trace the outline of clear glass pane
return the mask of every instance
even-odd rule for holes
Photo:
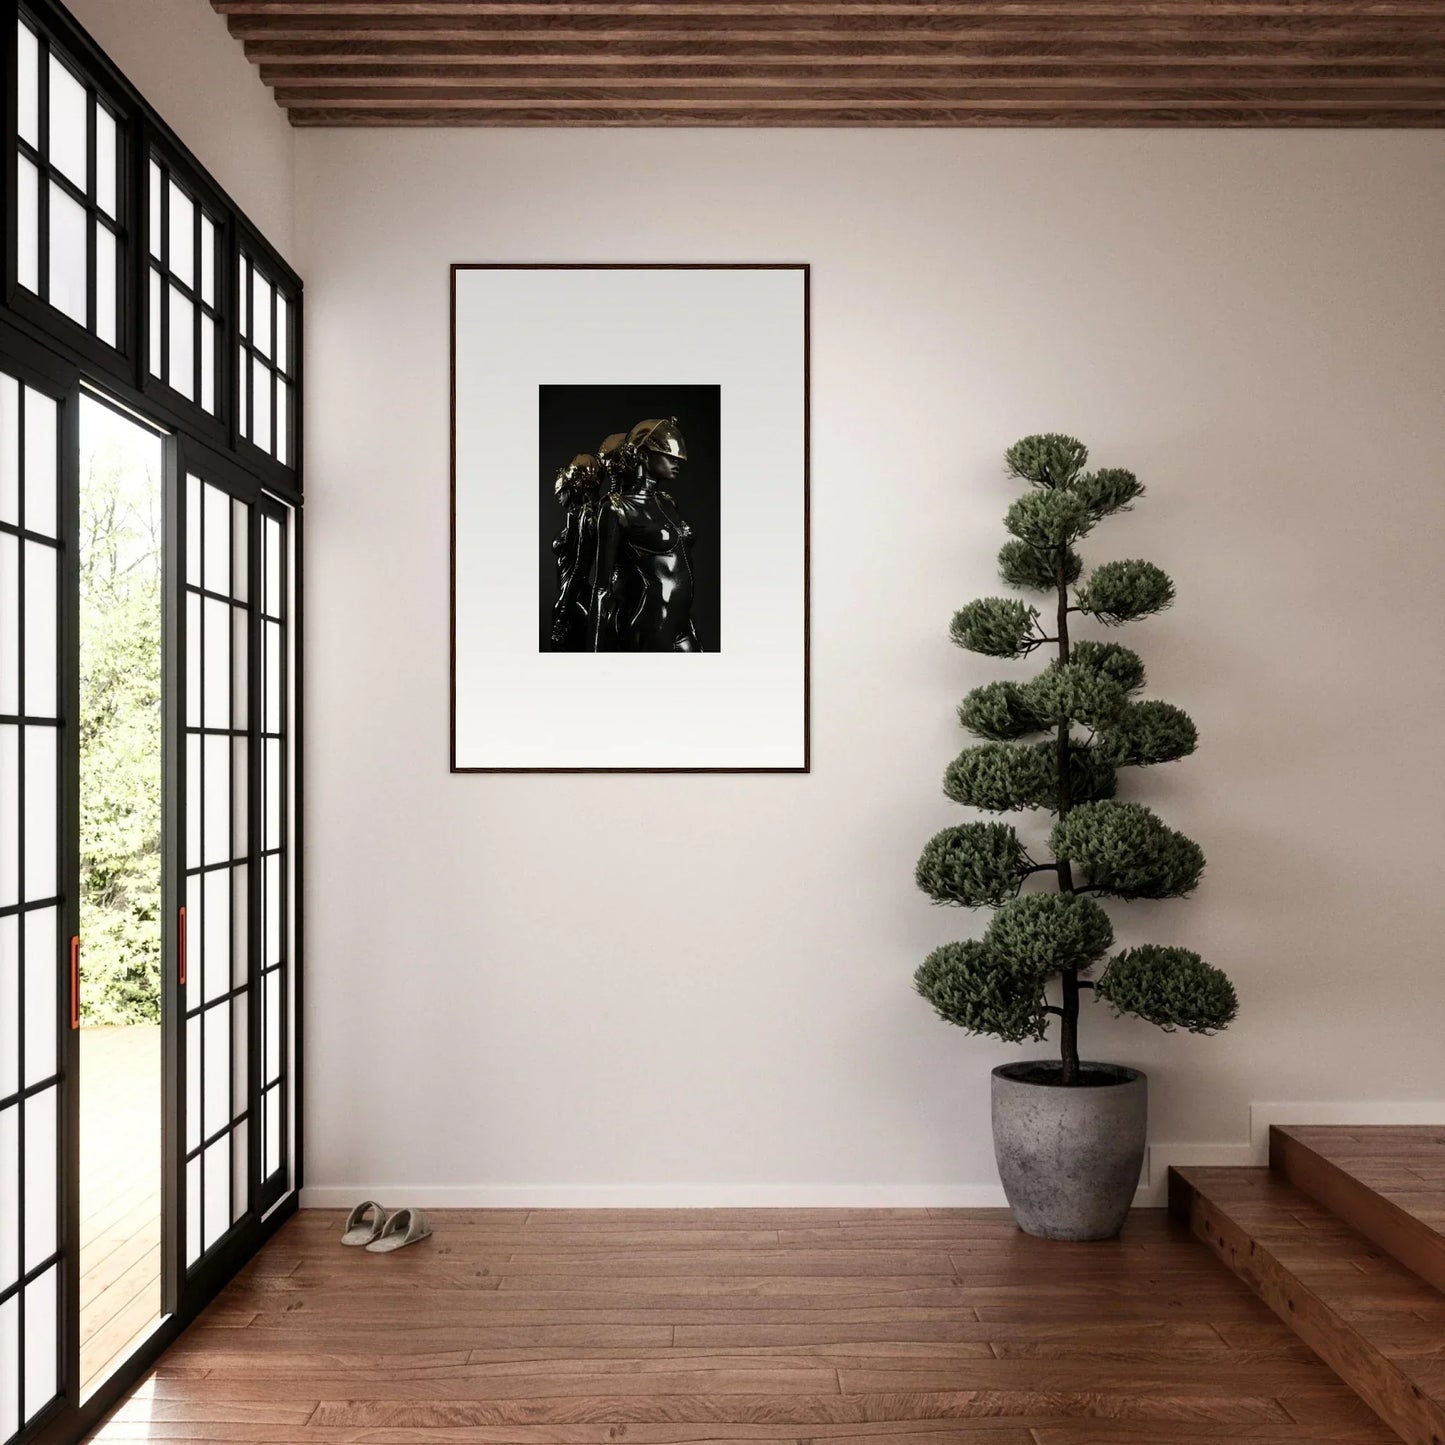
[[[257,269],[254,273],[254,291],[252,312],[253,348],[269,359],[272,351],[272,288],[265,275]]]
[[[19,422],[21,401],[19,382],[11,376],[0,373],[0,521],[19,524],[20,478]]]
[[[109,229],[97,222],[92,222],[95,234],[96,264],[96,305],[95,330],[98,337],[108,345],[116,346],[117,332],[117,248],[115,236]]]
[[[52,907],[28,912],[24,917],[24,965],[25,983],[24,1036],[25,1042],[24,1085],[31,1088],[56,1074],[57,1067],[58,994],[57,909]]]
[[[230,804],[231,780],[230,774],[231,740],[223,735],[207,735],[204,740],[205,760],[204,817],[204,861],[207,865],[229,861],[231,829]],[[188,805],[193,809],[197,809],[202,798],[193,794]]]
[[[202,1193],[201,1188],[201,1158],[198,1156],[188,1162],[186,1169],[186,1211],[187,1229],[186,1262],[188,1266],[193,1265],[201,1256]]]
[[[19,1119],[20,1107],[17,1103],[0,1112],[0,1290],[8,1288],[19,1275]],[[9,1370],[0,1370],[0,1375],[9,1375]],[[14,1359],[13,1354],[7,1354],[4,1359]]]
[[[201,318],[201,382],[200,403],[203,409],[212,415],[216,414],[216,361],[215,322],[204,313]]]
[[[162,284],[160,274],[152,268],[149,273],[149,370],[151,375],[164,380],[164,349],[165,341],[161,302]]]
[[[204,1120],[204,1136],[209,1137],[231,1122],[230,1096],[232,1023],[230,1005],[219,1004],[203,1014],[205,1043]]]
[[[25,898],[34,901],[56,896],[56,805],[57,783],[56,729],[41,726],[24,728],[24,755],[25,791],[24,826],[25,849],[24,882]]]
[[[201,1139],[201,1083],[203,1062],[201,1044],[202,1017],[197,1013],[186,1020],[186,1110],[187,1116],[186,1139],[186,1152],[190,1153],[198,1147]]]
[[[160,168],[152,158],[148,167],[149,253],[158,261],[162,258],[164,231],[162,202],[165,182]]]
[[[232,596],[238,601],[245,602],[248,598],[249,528],[249,508],[242,501],[234,501],[232,529],[233,541]]]
[[[290,447],[291,421],[290,416],[290,390],[286,383],[278,378],[276,385],[276,443],[275,456],[284,465],[291,466]]]
[[[57,1243],[57,1184],[58,1166],[56,1123],[58,1086],[53,1085],[28,1098],[23,1105],[25,1178],[23,1189],[25,1228],[23,1267],[28,1273],[55,1252]],[[48,1345],[53,1356],[55,1343],[53,1335]]]
[[[0,918],[0,1098],[9,1097],[19,1089],[19,1050],[20,1028],[19,983],[19,923],[16,914]],[[7,1218],[2,1202],[0,1205],[0,1233],[5,1229]],[[0,1269],[0,1291],[11,1282]]]
[[[227,729],[230,723],[230,684],[231,665],[230,650],[231,632],[229,603],[208,597],[204,600],[205,622],[204,653],[204,714],[206,728]]]
[[[264,1175],[269,1178],[281,1168],[281,1086],[275,1086],[265,1095],[264,1112],[265,1125],[264,1130]]]
[[[17,25],[17,47],[18,53],[17,96],[18,130],[20,137],[37,149],[39,144],[38,104],[39,49],[37,35],[25,24],[21,21]]]
[[[204,523],[204,586],[209,591],[229,596],[231,585],[230,569],[232,548],[231,530],[232,514],[232,501],[228,494],[208,483],[204,489],[205,518]]]
[[[19,589],[19,544],[17,538],[7,533],[0,533],[0,714],[15,715],[20,712],[19,689],[19,654],[20,632]]]
[[[118,132],[115,119],[103,105],[95,104],[96,130],[96,200],[103,211],[113,219],[117,217],[117,201]]]
[[[239,864],[232,870],[233,884],[232,925],[232,988],[239,988],[246,984],[249,971],[249,867],[245,864]]]
[[[214,306],[216,289],[216,227],[212,220],[202,212],[201,220],[201,256],[199,286],[201,297],[206,305]]]
[[[202,760],[202,737],[192,731],[186,738],[187,773],[186,840],[186,867],[197,868],[201,866],[201,808],[198,801],[203,797]]]
[[[175,390],[188,399],[195,399],[195,340],[193,303],[173,285],[169,289],[168,339],[169,343],[169,373],[166,379]]]
[[[271,415],[271,374],[261,358],[252,358],[252,424],[251,439],[261,450],[269,452],[272,446]]]
[[[230,1225],[231,1195],[230,1167],[231,1147],[229,1137],[225,1136],[209,1146],[204,1155],[205,1180],[204,1231],[206,1249],[210,1248],[220,1239]]]
[[[58,1352],[57,1348],[59,1265],[52,1267],[24,1289],[22,1297],[25,1330],[24,1413],[27,1421],[33,1420],[51,1401],[57,1393]],[[27,1211],[27,1232],[32,1225]]]
[[[186,496],[186,521],[187,525],[186,548],[186,581],[189,586],[201,587],[202,575],[202,482],[195,474],[188,474]]]
[[[25,427],[24,460],[24,500],[26,528],[52,538],[56,536],[56,507],[58,459],[57,432],[58,407],[56,401],[28,386],[24,391]]]
[[[83,207],[75,201],[53,180],[49,189],[50,217],[49,287],[47,298],[51,304],[83,326],[88,325],[87,294],[87,218]]]
[[[184,1006],[188,1014],[199,1008],[202,998],[203,960],[203,874],[195,873],[186,878],[186,982]]]
[[[26,714],[33,717],[52,718],[56,716],[57,630],[57,554],[55,548],[43,543],[25,542],[25,634],[24,707]]]
[[[89,100],[86,90],[64,64],[52,53],[49,66],[49,120],[48,157],[51,163],[66,176],[83,192],[88,191],[87,142],[87,116]]]
[[[199,728],[202,724],[201,696],[202,676],[201,660],[203,635],[202,630],[201,599],[197,593],[188,591],[186,595],[186,686],[187,698],[186,721],[188,727]]]
[[[271,967],[281,962],[281,910],[282,904],[280,856],[272,855],[265,859],[264,942],[263,967]]]
[[[248,771],[248,741],[243,738],[233,739],[233,809],[232,813],[233,825],[232,858],[246,857],[248,848],[248,825],[249,799],[247,793]]]
[[[232,654],[233,668],[233,705],[232,726],[238,730],[248,727],[248,630],[249,614],[245,608],[232,608],[234,633]]]
[[[0,907],[13,906],[19,899],[18,849],[13,844],[20,834],[19,784],[19,728],[12,724],[2,724],[0,728],[0,837],[6,845],[0,848]]]
[[[169,218],[169,246],[168,267],[172,276],[190,288],[195,286],[195,208],[191,198],[171,179],[168,188]]]
[[[27,160],[20,158],[17,163],[17,281],[34,294],[39,294],[39,194],[37,169]]]

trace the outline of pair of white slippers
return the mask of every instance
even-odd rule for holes
[[[365,1247],[369,1252],[389,1253],[429,1237],[432,1231],[426,1217],[419,1209],[405,1208],[389,1213],[374,1201],[365,1201],[350,1211],[341,1241],[343,1245]]]

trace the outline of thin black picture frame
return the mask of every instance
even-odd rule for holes
[[[811,568],[810,545],[811,426],[811,262],[453,262],[449,270],[449,771],[454,774],[806,774],[811,772]],[[477,270],[558,271],[800,271],[803,283],[803,478],[803,757],[800,765],[751,766],[460,766],[457,757],[457,323],[457,279],[460,272]]]

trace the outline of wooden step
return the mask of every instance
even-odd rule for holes
[[[1338,1127],[1274,1126],[1270,1132],[1270,1168],[1353,1227],[1436,1288],[1445,1293],[1445,1127]]]
[[[1445,1445],[1445,1296],[1301,1190],[1263,1168],[1175,1168],[1170,1170],[1170,1207],[1192,1232],[1245,1282],[1409,1445]]]

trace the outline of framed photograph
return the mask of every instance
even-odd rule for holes
[[[808,266],[783,264],[535,265],[477,263],[452,266],[451,729],[452,771],[807,771],[809,765],[808,630]]]

